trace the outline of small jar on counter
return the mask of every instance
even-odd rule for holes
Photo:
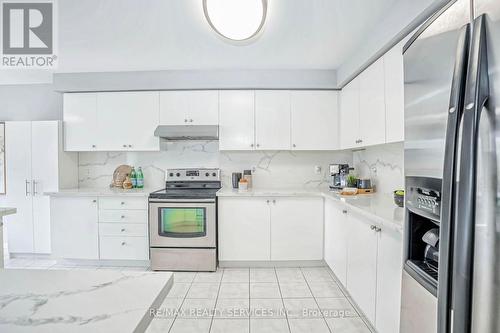
[[[243,178],[247,180],[248,184],[248,187],[249,189],[252,188],[252,175],[251,170],[244,170],[243,174]]]
[[[239,191],[247,191],[249,187],[248,186],[248,182],[245,178],[241,178],[239,182],[239,186],[238,187]]]

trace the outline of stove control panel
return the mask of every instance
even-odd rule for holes
[[[220,169],[168,169],[166,175],[167,173],[166,182],[173,181],[220,181]]]

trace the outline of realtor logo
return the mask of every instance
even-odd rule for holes
[[[57,58],[54,54],[54,1],[25,2],[17,1],[3,1],[2,6],[2,67],[21,68],[54,68],[54,63]]]

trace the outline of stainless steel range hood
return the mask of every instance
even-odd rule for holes
[[[160,125],[155,129],[154,135],[167,140],[218,140],[218,125]]]

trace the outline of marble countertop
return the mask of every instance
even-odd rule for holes
[[[373,221],[402,232],[404,219],[404,209],[396,206],[391,195],[381,194],[376,193],[372,194],[367,194],[352,196],[341,196],[338,192],[319,189],[315,190],[303,189],[253,189],[246,191],[240,191],[229,188],[223,188],[217,192],[217,196],[222,197],[289,197],[312,196],[327,198],[343,204],[360,214],[365,216]]]
[[[62,332],[144,332],[151,320],[150,309],[159,308],[173,284],[172,273],[108,271],[104,270],[17,270],[0,270],[0,332]]]
[[[62,189],[56,192],[44,192],[44,194],[55,197],[78,196],[130,196],[147,197],[152,192],[159,189],[145,189],[147,188],[139,189],[132,189],[108,188],[76,188],[74,189]]]
[[[17,211],[17,209],[16,208],[8,207],[0,207],[0,218],[7,215],[15,214]]]

